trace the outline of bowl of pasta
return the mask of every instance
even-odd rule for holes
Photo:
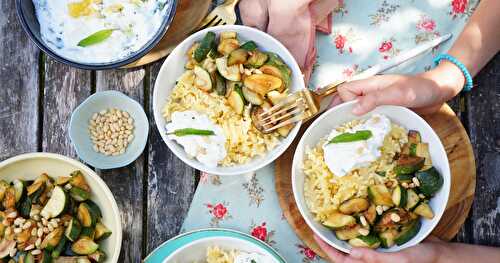
[[[354,247],[365,247],[387,252],[394,252],[417,244],[427,237],[438,223],[445,210],[450,190],[450,168],[445,150],[438,136],[422,118],[410,110],[399,106],[381,106],[362,116],[356,116],[351,113],[356,102],[348,102],[331,109],[314,121],[301,138],[294,156],[292,167],[292,185],[296,203],[307,224],[319,237],[332,246],[347,253]]]

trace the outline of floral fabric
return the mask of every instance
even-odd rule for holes
[[[317,38],[318,59],[314,69],[309,88],[315,89],[326,85],[335,80],[348,77],[384,60],[389,59],[408,49],[442,34],[453,32],[453,39],[411,61],[391,70],[394,72],[412,74],[428,70],[432,65],[432,60],[437,54],[444,53],[449,49],[477,5],[478,0],[379,0],[375,1],[357,0],[340,1],[340,6],[334,10],[332,33],[327,35],[318,33]],[[325,262],[300,241],[288,224],[282,213],[274,186],[274,165],[270,165],[253,174],[238,176],[221,176],[204,174],[194,196],[190,210],[183,226],[183,231],[211,227],[220,227],[238,230],[252,235],[266,242],[276,249],[288,262]]]

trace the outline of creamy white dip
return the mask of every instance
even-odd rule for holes
[[[189,156],[196,159],[202,163],[210,167],[216,167],[219,161],[223,160],[227,154],[225,147],[226,139],[223,129],[211,121],[207,115],[201,114],[195,111],[185,111],[181,112],[173,112],[171,116],[171,122],[166,125],[167,133],[171,133],[177,130],[188,128],[213,131],[215,135],[206,136],[194,135],[178,136],[172,135],[168,135],[169,138],[176,141],[181,145]]]
[[[370,130],[373,136],[367,140],[342,143],[327,143],[334,137],[343,133],[343,132],[339,132],[334,129],[328,136],[328,141],[323,145],[324,155],[324,159],[330,171],[335,175],[340,177],[345,175],[355,168],[367,167],[371,162],[376,161],[381,155],[381,151],[380,149],[383,144],[385,136],[391,131],[391,121],[384,115],[374,114],[363,123],[355,126],[345,132],[352,133],[362,130]]]
[[[237,256],[235,257],[234,262],[234,263],[269,263],[271,262],[269,258],[257,253],[253,253],[239,252]]]
[[[40,28],[41,37],[51,50],[57,54],[71,61],[85,63],[107,63],[122,59],[130,54],[139,50],[150,40],[159,29],[166,14],[170,0],[33,0]],[[81,40],[103,29],[115,29],[109,38],[97,44],[84,47],[77,46]]]

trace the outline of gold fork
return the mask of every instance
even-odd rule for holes
[[[237,19],[235,9],[236,5],[239,0],[227,0],[221,5],[217,7],[208,14],[206,18],[202,21],[198,29],[201,30],[206,28],[215,26],[220,25],[230,25],[235,24]]]
[[[296,92],[290,95],[282,101],[265,111],[259,114],[255,125],[262,133],[269,133],[279,128],[301,121],[307,121],[325,110],[327,105],[324,106],[325,98],[338,92],[337,87],[343,83],[355,80],[364,79],[378,74],[403,63],[413,58],[451,38],[452,34],[446,34],[407,51],[389,60],[376,65],[348,79],[335,82],[316,92],[312,92],[307,89]]]

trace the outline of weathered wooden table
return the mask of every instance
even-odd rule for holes
[[[138,262],[160,244],[178,233],[189,206],[198,181],[197,171],[185,165],[170,152],[162,140],[155,126],[152,111],[152,89],[162,61],[137,69],[98,71],[79,70],[59,63],[43,54],[30,41],[20,27],[11,1],[1,1],[0,13],[0,161],[21,153],[41,151],[57,153],[77,158],[67,133],[68,123],[72,110],[93,92],[112,89],[121,91],[143,104],[150,121],[150,132],[147,147],[141,156],[129,166],[118,169],[97,171],[111,188],[122,214],[122,223],[124,231],[120,262]],[[457,98],[451,103],[469,133],[475,152],[477,163],[477,183],[476,198],[469,218],[456,239],[462,242],[500,246],[500,55],[497,55],[475,79],[477,87],[470,93]]]

